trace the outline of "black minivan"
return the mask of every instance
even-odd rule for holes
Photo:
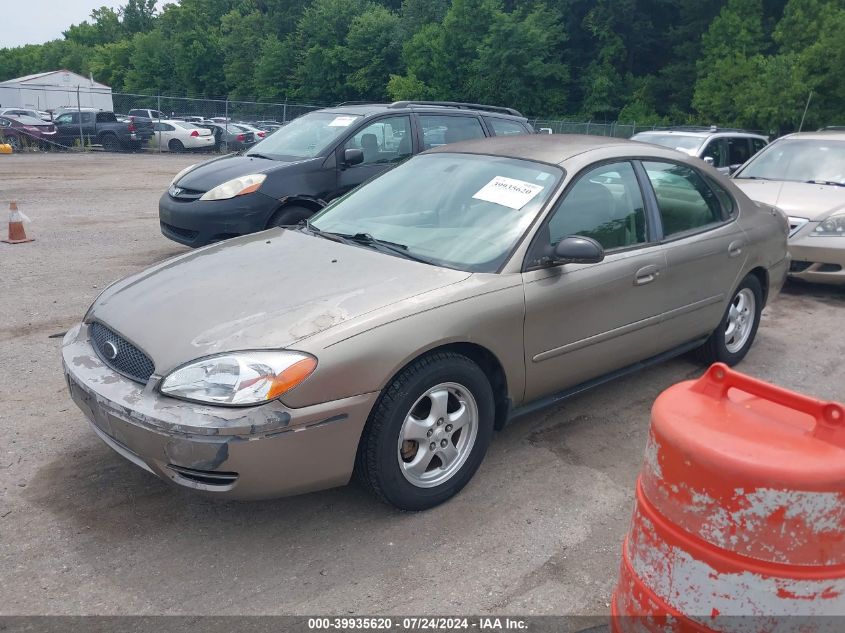
[[[295,224],[315,213],[330,201],[408,157],[430,148],[449,143],[483,137],[535,133],[526,118],[512,108],[450,102],[401,101],[388,104],[346,104],[316,111],[297,118],[245,152],[226,155],[187,168],[177,175],[159,201],[161,232],[169,239],[194,247],[276,226]]]

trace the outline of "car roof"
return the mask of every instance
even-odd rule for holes
[[[777,140],[786,139],[798,139],[821,140],[841,140],[845,141],[845,131],[831,130],[824,130],[824,131],[792,133]]]
[[[536,134],[502,136],[452,143],[427,150],[425,154],[436,153],[463,153],[499,156],[543,162],[549,164],[560,164],[577,155],[594,150],[615,147],[625,148],[630,151],[640,152],[652,150],[658,153],[662,153],[661,149],[648,144],[612,137],[565,134],[550,135]]]
[[[766,139],[765,135],[757,133],[739,130],[730,130],[722,129],[714,131],[673,129],[665,130],[649,130],[637,133],[633,136],[650,135],[671,135],[706,138],[725,136],[736,137],[745,137]]]
[[[391,112],[402,113],[402,111],[410,111],[428,114],[456,114],[481,115],[498,117],[522,121],[527,121],[528,119],[515,110],[506,113],[507,108],[499,108],[477,104],[466,104],[446,105],[450,102],[442,102],[442,105],[437,105],[427,102],[411,102],[401,101],[392,103],[361,103],[343,104],[314,111],[341,114],[348,114],[366,117]]]

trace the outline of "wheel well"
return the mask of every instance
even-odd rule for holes
[[[498,358],[486,348],[477,344],[469,343],[451,343],[427,351],[426,353],[449,351],[463,355],[469,358],[479,366],[485,374],[490,382],[494,397],[495,411],[494,428],[500,430],[506,422],[510,409],[510,401],[508,397],[506,374]]]
[[[754,275],[758,280],[761,286],[763,294],[763,306],[765,306],[767,301],[769,286],[768,272],[762,267],[758,267],[753,269],[749,273],[750,275]]]
[[[282,211],[289,207],[302,207],[310,210],[316,213],[318,211],[323,208],[323,205],[314,200],[303,198],[288,198],[283,203],[273,210],[267,218],[266,225],[268,229],[272,224],[273,219]]]

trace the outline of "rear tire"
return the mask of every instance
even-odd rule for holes
[[[177,139],[171,139],[168,144],[169,150],[173,152],[180,153],[185,151],[185,147],[183,143]]]
[[[719,325],[702,346],[696,350],[696,357],[705,363],[722,362],[730,366],[739,363],[748,352],[755,338],[763,306],[763,294],[760,281],[754,274],[748,274],[735,291]]]
[[[106,134],[101,137],[101,144],[104,150],[108,152],[117,152],[121,150],[120,144],[116,136],[112,134]]]
[[[275,212],[268,222],[266,228],[297,225],[300,221],[309,218],[316,212],[303,206],[295,206],[291,205],[282,208]]]
[[[356,476],[380,499],[402,510],[415,511],[425,510],[444,502],[459,492],[473,476],[484,458],[493,433],[495,410],[492,388],[485,373],[470,358],[451,352],[436,352],[421,357],[402,370],[382,392],[371,413],[361,438],[356,459]]]

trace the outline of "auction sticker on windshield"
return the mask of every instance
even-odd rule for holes
[[[505,206],[515,210],[520,210],[545,187],[520,180],[500,176],[496,176],[473,196],[473,198]]]
[[[358,117],[350,116],[337,116],[327,125],[330,127],[346,127],[350,125]]]

